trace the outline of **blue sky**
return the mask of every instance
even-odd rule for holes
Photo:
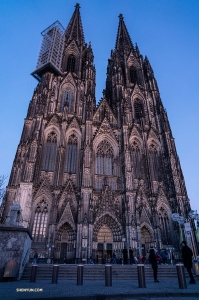
[[[96,101],[100,99],[105,85],[107,61],[115,45],[118,23],[118,15],[122,13],[133,43],[137,43],[141,53],[149,58],[157,80],[163,103],[167,111],[186,183],[188,193],[193,209],[199,209],[198,193],[199,177],[199,146],[198,135],[199,105],[198,73],[199,67],[199,0],[193,0],[128,0],[98,0],[82,0],[80,2],[82,20],[86,42],[91,41],[95,59],[96,73]],[[30,74],[35,69],[42,39],[41,32],[58,19],[65,28],[73,12],[76,2],[71,0],[0,0],[0,51],[1,71],[0,75],[1,97],[0,124],[2,140],[0,150],[0,174],[10,174],[13,161],[20,138],[27,109],[37,82]]]

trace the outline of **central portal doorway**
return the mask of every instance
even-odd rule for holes
[[[98,233],[97,240],[98,244],[97,249],[97,259],[99,264],[105,263],[106,262],[110,262],[112,258],[113,238],[112,233],[110,229],[107,225],[103,225],[100,229]]]

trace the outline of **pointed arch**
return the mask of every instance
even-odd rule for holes
[[[73,113],[74,111],[74,88],[71,84],[67,84],[66,86],[65,84],[62,90],[61,97],[61,112],[65,111],[64,110],[64,107],[67,106],[68,108],[68,113]]]
[[[66,71],[69,72],[74,72],[75,70],[75,66],[76,60],[74,55],[72,54],[71,54],[68,56],[67,65]]]
[[[134,101],[134,115],[135,123],[140,124],[141,122],[141,120],[144,116],[144,111],[143,102],[138,98],[137,97]]]
[[[96,157],[96,174],[107,175],[112,175],[113,173],[113,160],[114,156],[113,153],[113,149],[109,142],[106,140],[104,140],[100,142],[97,148]]]
[[[52,131],[48,134],[45,149],[43,164],[43,170],[48,171],[54,171],[55,167],[55,163],[57,150],[57,136],[55,132],[53,131]]]
[[[78,143],[78,139],[74,132],[73,134],[72,134],[69,136],[66,150],[65,171],[65,172],[70,173],[76,173],[77,169],[77,161]]]
[[[157,144],[153,139],[148,145],[149,155],[150,163],[150,167],[151,171],[152,179],[156,181],[161,180],[161,174],[160,165],[161,167],[159,153]]]
[[[141,177],[142,173],[142,168],[141,151],[141,147],[140,143],[138,139],[134,138],[131,143],[130,151],[131,153],[131,160],[133,172],[134,178],[139,179]]]
[[[49,205],[48,201],[44,198],[43,198],[39,201],[38,201],[35,207],[33,224],[32,233],[32,235],[34,242],[44,242],[46,241],[47,233],[47,227],[49,215]]]
[[[106,213],[107,214],[102,215],[100,218],[95,221],[93,228],[93,241],[96,242],[97,242],[97,238],[98,234],[99,231],[102,226],[107,225],[110,229],[112,233],[113,238],[113,242],[121,241],[122,237],[122,227],[120,223],[112,216],[111,215]]]
[[[144,222],[144,224],[143,222],[140,229],[141,233],[141,241],[142,245],[144,245],[145,249],[146,250],[144,251],[149,250],[151,244],[153,244],[154,238],[154,233],[152,229],[149,225],[150,224],[148,224]]]
[[[170,223],[171,217],[169,215],[169,211],[167,207],[163,204],[161,204],[158,208],[158,214],[160,229],[162,243],[165,245],[171,244],[170,235],[171,230],[170,227]]]

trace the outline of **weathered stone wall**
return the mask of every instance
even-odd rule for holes
[[[30,251],[31,245],[31,237],[28,230],[26,228],[18,227],[12,227],[0,226],[0,280],[4,279],[3,278],[3,275],[6,263],[10,260],[12,259],[16,261],[17,262],[19,266],[19,270],[17,278],[20,279],[20,278],[22,274],[26,263],[28,262],[29,258]]]

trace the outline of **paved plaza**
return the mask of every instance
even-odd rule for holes
[[[165,279],[158,283],[154,283],[151,279],[146,281],[146,288],[139,288],[137,280],[114,280],[112,283],[112,287],[105,287],[105,280],[84,280],[83,285],[78,287],[75,280],[59,280],[57,284],[53,284],[48,280],[38,280],[34,283],[30,283],[28,280],[24,280],[12,282],[0,282],[0,300],[38,299],[49,299],[86,300],[119,300],[126,299],[130,300],[141,299],[154,299],[152,300],[168,299],[172,300],[177,299],[189,299],[194,300],[199,298],[199,280],[197,280],[196,284],[190,284],[187,280],[187,289],[179,289],[178,280],[177,279]]]

